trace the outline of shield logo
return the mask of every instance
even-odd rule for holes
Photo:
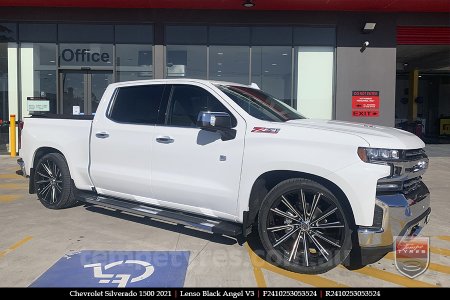
[[[429,237],[408,237],[396,236],[394,245],[395,257],[395,265],[398,271],[402,274],[410,278],[414,278],[420,275],[425,272],[428,267],[429,263]]]

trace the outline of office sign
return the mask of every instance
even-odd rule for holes
[[[113,52],[112,45],[102,44],[61,44],[59,50],[59,62],[61,66],[79,66],[90,67],[95,66],[112,67],[113,63]]]

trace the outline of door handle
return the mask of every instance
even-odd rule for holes
[[[168,136],[161,136],[156,138],[156,141],[160,143],[164,143],[166,144],[173,143],[174,141],[174,139]]]
[[[102,138],[102,139],[110,137],[108,136],[110,135],[106,132],[99,132],[95,134],[97,138]]]

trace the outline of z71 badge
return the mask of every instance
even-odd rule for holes
[[[281,130],[278,128],[274,128],[258,127],[254,127],[251,132],[264,133],[276,134]]]

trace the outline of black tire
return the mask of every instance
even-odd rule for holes
[[[258,219],[258,230],[261,241],[271,262],[285,269],[299,273],[308,274],[320,274],[332,269],[343,261],[348,255],[352,247],[351,238],[352,231],[348,217],[343,206],[333,194],[321,184],[307,179],[296,178],[286,180],[278,184],[267,194],[260,207]]]
[[[66,161],[63,155],[59,153],[50,153],[42,157],[38,162],[35,169],[34,183],[37,195],[41,203],[46,207],[50,209],[61,209],[73,206],[76,202],[74,195],[74,189],[71,178],[69,169]]]

